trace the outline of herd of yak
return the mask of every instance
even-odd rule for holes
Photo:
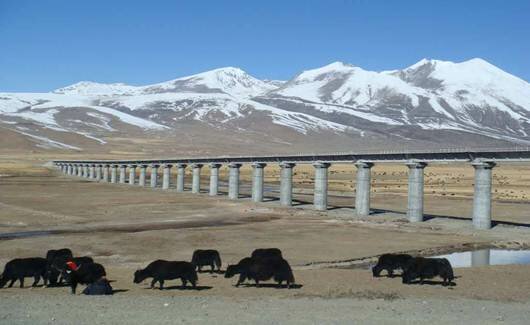
[[[82,293],[89,295],[109,295],[114,292],[106,276],[105,268],[90,257],[74,257],[71,250],[67,248],[55,250],[49,250],[44,258],[38,257],[13,259],[6,264],[0,279],[0,288],[4,287],[8,281],[11,288],[17,279],[22,289],[25,277],[34,277],[33,287],[37,286],[42,277],[45,287],[68,284],[73,295],[79,283],[87,286]],[[202,267],[210,265],[210,272],[221,272],[221,259],[218,250],[196,250],[193,254],[191,262],[158,260],[151,262],[146,268],[138,270],[134,273],[134,283],[140,283],[148,278],[152,278],[151,289],[158,281],[160,290],[164,288],[164,281],[178,279],[182,280],[182,287],[186,287],[188,283],[195,289],[198,279],[197,272],[201,272]],[[246,257],[234,265],[229,265],[225,271],[225,278],[231,278],[236,275],[240,275],[236,287],[248,280],[253,280],[258,288],[261,281],[274,280],[280,288],[285,281],[287,289],[291,287],[295,282],[292,270],[288,262],[283,258],[281,250],[277,248],[254,249],[250,257]],[[377,278],[384,269],[392,278],[394,270],[402,269],[402,282],[408,284],[419,278],[419,282],[423,285],[424,280],[438,276],[443,279],[443,285],[452,284],[454,277],[451,265],[446,258],[432,258],[414,257],[404,254],[385,254],[379,257],[377,265],[372,268],[373,276]]]

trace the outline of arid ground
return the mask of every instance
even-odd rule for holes
[[[368,268],[377,255],[388,252],[406,252],[426,256],[474,247],[530,248],[530,167],[522,165],[503,165],[494,169],[494,191],[493,213],[496,226],[490,231],[474,231],[470,224],[473,170],[469,165],[433,165],[426,168],[425,211],[429,218],[425,223],[410,224],[406,219],[407,169],[402,165],[377,165],[373,170],[372,215],[363,219],[353,215],[355,166],[337,165],[330,168],[330,212],[315,212],[311,206],[312,166],[297,166],[295,177],[295,207],[282,209],[277,202],[278,168],[268,166],[266,181],[266,202],[254,205],[248,197],[249,168],[242,168],[242,198],[236,201],[227,200],[225,193],[213,199],[205,193],[197,195],[134,186],[105,184],[64,176],[44,165],[51,157],[41,156],[31,159],[9,156],[0,159],[0,266],[15,257],[43,256],[47,249],[69,247],[78,255],[89,255],[105,266],[116,293],[113,297],[93,297],[71,296],[68,288],[0,289],[0,323],[65,323],[171,323],[204,322],[215,317],[215,323],[251,322],[258,323],[343,323],[355,321],[378,324],[401,322],[416,323],[527,323],[530,318],[530,265],[488,266],[456,269],[456,286],[445,287],[437,284],[403,285],[400,278],[373,278]],[[179,281],[169,281],[167,290],[149,290],[147,281],[139,285],[132,284],[132,272],[156,259],[189,260],[194,249],[215,248],[221,252],[224,267],[246,256],[256,247],[279,247],[293,267],[298,286],[294,289],[258,288],[252,286],[234,287],[235,279],[225,279],[222,274],[200,273],[198,290],[182,290]],[[203,181],[206,189],[208,170],[204,168]],[[226,170],[222,169],[221,178],[226,181]]]

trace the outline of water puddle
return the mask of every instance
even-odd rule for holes
[[[15,239],[22,238],[35,237],[46,236],[54,234],[56,234],[52,231],[26,231],[22,232],[1,233],[0,234],[0,240]]]
[[[456,268],[473,267],[479,266],[496,265],[521,264],[530,264],[530,250],[517,250],[495,249],[483,249],[479,250],[462,252],[457,252],[444,255],[435,256],[435,257],[446,258],[450,261],[451,265]]]

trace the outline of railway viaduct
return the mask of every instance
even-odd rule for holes
[[[491,202],[492,170],[499,162],[530,162],[530,148],[498,149],[473,150],[465,148],[433,151],[386,151],[371,153],[351,153],[317,154],[225,157],[139,160],[83,160],[53,161],[54,165],[67,175],[87,178],[95,181],[155,187],[159,186],[159,169],[162,169],[162,189],[169,189],[171,180],[171,168],[177,167],[176,192],[183,192],[185,188],[185,170],[189,165],[192,170],[192,193],[200,193],[201,169],[205,164],[209,164],[209,195],[214,196],[218,195],[219,181],[219,168],[225,164],[229,166],[228,197],[234,200],[239,199],[240,183],[240,167],[244,164],[251,164],[253,169],[252,180],[252,201],[262,202],[264,194],[264,175],[267,164],[277,164],[281,167],[280,180],[280,205],[285,206],[292,206],[293,180],[293,170],[297,164],[312,164],[315,168],[313,205],[316,210],[328,210],[328,169],[332,163],[350,163],[356,165],[355,213],[360,216],[366,216],[370,214],[371,167],[379,163],[402,163],[408,167],[408,201],[407,216],[410,222],[423,222],[424,170],[428,165],[443,162],[467,162],[474,168],[475,174],[472,222],[475,229],[491,229]],[[147,184],[147,170],[150,169],[149,184]],[[137,180],[137,168],[139,168],[139,176]]]

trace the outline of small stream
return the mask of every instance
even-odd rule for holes
[[[457,252],[444,255],[434,256],[441,258],[447,258],[453,267],[457,268],[474,267],[478,266],[497,265],[520,264],[530,264],[530,250],[518,250],[496,249],[482,249],[480,250],[461,252]]]

